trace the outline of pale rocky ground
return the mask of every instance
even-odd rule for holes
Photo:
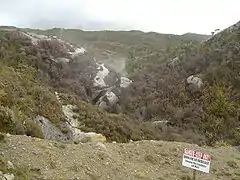
[[[0,151],[1,159],[6,159],[16,168],[24,169],[29,171],[28,176],[36,175],[28,178],[30,179],[59,180],[69,180],[73,179],[88,180],[104,180],[108,179],[119,180],[133,180],[137,179],[154,180],[178,180],[191,179],[192,175],[192,170],[181,166],[183,148],[192,148],[212,155],[212,160],[210,174],[206,174],[197,172],[197,179],[202,180],[240,180],[240,153],[238,149],[233,147],[223,147],[219,148],[201,147],[194,145],[184,143],[157,141],[145,141],[133,142],[125,144],[113,143],[102,143],[98,142],[90,143],[68,144],[62,144],[57,142],[22,136],[18,136],[8,135],[4,141],[0,142]],[[16,175],[14,179],[18,179]]]

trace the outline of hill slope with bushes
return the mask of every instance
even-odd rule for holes
[[[193,34],[189,33],[182,35],[165,34],[161,34],[153,32],[146,33],[139,31],[84,31],[76,29],[65,29],[55,28],[47,30],[26,29],[26,31],[47,35],[56,36],[70,42],[81,46],[88,50],[91,55],[97,58],[99,62],[102,62],[108,65],[116,71],[121,73],[126,74],[125,69],[125,62],[129,55],[132,51],[139,56],[147,55],[145,54],[148,53],[157,51],[166,47],[170,47],[174,46],[191,41],[193,41],[193,43],[197,43],[205,40],[209,38],[209,35]]]
[[[195,34],[179,36],[137,32],[88,32],[83,32],[76,30],[65,30],[74,39],[83,38],[90,44],[99,41],[108,43],[107,48],[115,48],[114,42],[122,43],[121,50],[128,50],[128,59],[126,63],[126,70],[130,79],[127,86],[123,88],[123,82],[127,79],[98,63],[91,54],[81,47],[55,37],[59,29],[55,29],[44,31],[27,29],[32,32],[47,34],[52,36],[39,35],[27,32],[20,29],[1,30],[1,87],[0,96],[2,121],[0,126],[2,133],[25,134],[38,137],[52,137],[50,130],[57,128],[57,133],[61,138],[74,139],[76,132],[94,132],[101,134],[106,137],[108,141],[127,142],[131,140],[151,139],[188,142],[193,143],[213,145],[222,144],[239,145],[240,140],[239,115],[239,22],[207,40],[203,37],[204,42],[200,43]],[[39,125],[39,117],[48,119]],[[122,55],[120,51],[111,49],[111,51]],[[108,50],[103,45],[101,49]],[[194,37],[190,41],[188,37]],[[78,54],[75,58],[76,51]]]
[[[49,35],[58,29],[47,31],[33,30],[38,33],[47,33],[47,36],[31,33],[20,29],[4,27],[0,29],[0,178],[8,179],[132,179],[191,179],[190,171],[181,166],[182,151],[186,147],[199,150],[212,155],[211,174],[199,174],[200,179],[239,179],[240,112],[240,21],[234,25],[220,32],[204,42],[194,41],[195,34],[187,35],[187,40],[179,39],[179,36],[170,36],[153,33],[144,34],[140,32],[100,32],[94,37],[92,31],[87,43],[91,42],[98,44],[97,38],[101,40],[100,50],[111,49],[111,53],[123,55],[121,51],[127,52],[126,70],[128,78],[99,63],[81,44],[74,44]],[[158,42],[156,36],[169,39],[164,42]],[[120,49],[116,49],[115,41],[121,44]],[[76,35],[82,38],[80,33],[76,30]],[[181,141],[186,143],[180,143],[175,141]],[[106,46],[101,46],[106,42]]]
[[[136,119],[132,119],[123,114],[111,114],[95,106],[103,104],[111,106],[111,110],[116,110],[118,98],[126,91],[124,83],[127,79],[122,77],[96,62],[93,57],[80,48],[56,38],[40,35],[33,34],[16,29],[7,29],[5,28],[0,30],[0,44],[1,42],[0,61],[1,65],[0,70],[0,113],[1,117],[0,128],[0,132],[15,134],[24,134],[31,136],[56,140],[77,140],[82,139],[82,136],[96,136],[96,134],[88,134],[88,132],[94,132],[99,133],[106,137],[108,141],[127,142],[130,140],[152,139],[161,138],[164,133],[159,131],[155,126],[147,122],[141,122]]]
[[[177,139],[181,140],[183,135],[185,140],[189,138],[195,141],[199,141],[199,134],[204,142],[210,144],[214,144],[220,142],[239,145],[240,139],[240,101],[239,97],[240,89],[240,61],[239,57],[240,41],[240,22],[224,30],[208,40],[198,45],[190,43],[166,49],[161,52],[143,57],[134,56],[134,54],[129,58],[127,67],[131,78],[134,82],[131,87],[130,94],[123,100],[125,105],[125,112],[144,121],[168,121],[169,124],[176,129],[180,129],[182,133],[176,132],[171,140]]]

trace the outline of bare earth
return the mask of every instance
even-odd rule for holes
[[[110,143],[62,144],[58,142],[49,141],[25,136],[17,136],[9,135],[4,142],[0,142],[0,150],[1,158],[7,159],[16,167],[34,172],[38,179],[55,180],[63,180],[78,179],[83,180],[87,179],[103,180],[107,179],[120,180],[132,180],[139,179],[148,180],[152,179],[161,180],[190,180],[192,176],[192,170],[181,166],[182,155],[183,149],[187,147],[202,151],[211,154],[213,159],[211,165],[211,170],[210,174],[206,174],[197,172],[197,179],[202,180],[212,180],[216,179],[227,180],[240,180],[240,152],[236,148],[228,147],[217,148],[203,147],[184,143],[157,141],[141,141],[124,144]]]

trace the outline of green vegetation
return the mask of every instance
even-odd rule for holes
[[[0,107],[0,120],[1,118],[0,126],[2,131],[4,132],[8,132],[13,133],[15,130],[15,123],[12,111],[8,108],[1,106]]]
[[[149,131],[150,136],[144,138],[144,133],[139,126],[138,122],[131,119],[125,115],[121,114],[112,114],[105,112],[105,111],[93,106],[92,105],[82,101],[77,101],[76,106],[77,104],[77,109],[74,109],[74,112],[78,114],[78,119],[80,123],[81,124],[80,129],[87,132],[95,132],[103,134],[107,139],[109,141],[124,142],[128,142],[131,138],[132,140],[149,139],[154,138],[154,134],[150,131],[152,130],[150,128]],[[147,128],[146,131],[148,131]]]
[[[119,57],[123,57],[127,59],[130,51],[131,53],[133,50],[136,56],[141,57],[152,53],[156,54],[155,53],[167,47],[174,47],[179,45],[183,43],[184,44],[190,41],[197,43],[204,40],[208,39],[210,37],[207,35],[193,34],[185,34],[181,36],[177,35],[169,34],[161,34],[153,32],[146,33],[139,31],[84,31],[76,29],[63,29],[63,39],[77,45],[85,47],[90,54],[98,59],[98,61],[102,61],[109,65],[108,59],[113,62],[117,64],[117,60]],[[53,29],[46,30],[26,29],[27,31],[32,32],[39,34],[50,35],[60,37],[61,31],[58,27]]]
[[[146,139],[155,139],[155,137],[160,136],[157,128],[148,123],[140,124],[135,120],[131,119],[125,115],[110,114],[91,105],[82,101],[81,96],[75,89],[78,90],[81,85],[80,83],[75,85],[67,83],[68,84],[58,83],[65,78],[63,77],[59,78],[59,74],[57,70],[53,69],[54,67],[50,65],[48,61],[44,61],[43,58],[37,57],[36,53],[37,49],[32,52],[32,45],[27,43],[28,47],[26,47],[22,44],[26,42],[21,35],[16,32],[1,32],[1,43],[5,45],[5,52],[1,59],[0,74],[0,92],[1,116],[2,118],[0,130],[2,132],[16,134],[25,134],[36,137],[43,138],[43,135],[40,127],[34,120],[38,114],[49,119],[57,127],[64,116],[60,104],[56,98],[52,87],[53,83],[56,88],[62,87],[56,91],[64,92],[59,94],[59,95],[63,104],[70,104],[77,105],[78,109],[73,110],[80,116],[78,118],[81,123],[81,129],[87,132],[92,131],[103,134],[110,141],[127,142],[131,139],[135,140]],[[66,74],[74,74],[81,70],[81,64],[74,64],[76,71],[70,70],[66,70]],[[30,56],[26,55],[22,56],[21,48],[29,49]],[[44,44],[44,46],[48,46],[52,47],[53,44]],[[63,132],[67,133],[66,129],[62,129]],[[76,91],[78,96],[74,95]]]
[[[202,127],[205,131],[205,133],[208,138],[210,144],[214,144],[216,142],[223,141],[228,144],[238,144],[240,139],[240,131],[239,127],[238,114],[240,105],[239,102],[228,99],[227,96],[228,93],[232,93],[229,89],[225,89],[218,87],[216,88],[212,87],[210,97],[206,97],[206,103],[205,105],[207,114],[206,119],[204,119],[202,123]],[[210,99],[212,100],[208,99],[207,98],[212,98]]]
[[[53,145],[58,148],[65,149],[66,148],[66,144],[65,144],[58,142],[54,142],[54,144]]]
[[[133,117],[140,118],[146,121],[153,121],[167,119],[176,131],[177,128],[183,130],[178,136],[186,141],[201,141],[210,145],[224,144],[233,145],[239,145],[240,139],[240,122],[239,115],[240,103],[239,98],[240,86],[239,71],[240,67],[239,54],[238,49],[240,40],[239,31],[240,33],[239,25],[234,25],[231,29],[227,29],[211,39],[201,44],[187,43],[183,43],[174,47],[169,47],[163,50],[145,56],[139,57],[133,53],[130,53],[127,70],[131,78],[134,82],[127,97],[124,97],[124,112]],[[200,94],[190,94],[185,85],[186,78],[191,74],[196,75],[200,75],[204,82],[204,87]],[[177,62],[172,60],[177,57]],[[141,114],[136,116],[136,111]]]
[[[6,142],[5,141],[5,135],[1,133],[0,134],[0,143]]]
[[[33,136],[39,137],[43,137],[40,127],[34,122],[35,116],[40,115],[50,119],[54,124],[58,124],[60,121],[60,117],[62,114],[61,107],[51,89],[39,81],[39,72],[34,68],[29,66],[27,62],[31,61],[31,56],[22,55],[21,49],[25,42],[20,35],[16,32],[16,34],[12,34],[9,32],[0,31],[0,41],[4,49],[1,53],[0,64],[0,119],[1,117],[0,126],[0,132],[6,132],[16,134],[27,134]]]
[[[83,59],[73,61],[69,66],[54,64],[49,57],[49,53],[54,57],[60,57],[68,53],[55,41],[42,41],[38,47],[33,47],[29,39],[23,37],[17,32],[0,31],[0,42],[2,47],[0,51],[0,117],[3,119],[0,124],[0,131],[18,134],[26,134],[38,137],[43,137],[40,128],[34,121],[37,115],[44,116],[57,126],[64,117],[62,112],[61,105],[56,98],[54,92],[57,88],[63,104],[72,104],[78,107],[73,111],[79,115],[73,118],[78,118],[82,131],[93,131],[105,135],[109,141],[126,142],[130,140],[152,139],[174,141],[181,141],[218,146],[239,145],[240,139],[240,123],[239,114],[240,104],[239,100],[240,86],[239,71],[240,67],[239,56],[240,28],[235,25],[232,29],[227,29],[205,42],[199,43],[209,37],[189,33],[181,36],[152,33],[145,33],[137,31],[123,32],[104,31],[94,32],[87,32],[79,30],[64,30],[63,39],[87,48],[90,55],[100,59],[106,56],[122,56],[127,58],[126,70],[133,83],[123,94],[120,101],[123,110],[123,114],[111,114],[97,108],[82,100],[87,100],[85,90],[91,87],[83,73],[85,62],[94,63],[87,57],[80,57]],[[197,75],[203,80],[204,85],[198,93],[191,93],[186,85],[186,78],[191,75]],[[60,29],[55,28],[50,30],[35,30],[27,29],[27,31],[43,34],[56,36],[60,36]],[[64,134],[68,132],[63,129]]]
[[[119,50],[123,49],[122,45],[126,47],[134,45],[134,46],[141,45],[146,47],[149,46],[157,48],[164,48],[167,46],[174,46],[180,43],[189,41],[193,41],[197,42],[205,40],[211,36],[206,35],[194,34],[185,34],[181,36],[177,35],[169,34],[161,34],[153,32],[146,33],[139,31],[84,31],[76,29],[63,29],[63,39],[79,45],[88,44],[95,47],[108,48],[115,48],[113,51]],[[28,29],[24,29],[27,31],[39,34],[49,35],[56,36],[60,37],[61,33],[61,29],[57,28],[46,30]],[[108,45],[112,42],[112,46]],[[118,48],[116,50],[117,46],[118,44]]]
[[[238,168],[238,165],[235,161],[231,160],[233,161],[228,161],[227,164],[229,166],[236,169]]]

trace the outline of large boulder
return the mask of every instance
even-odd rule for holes
[[[180,62],[180,58],[178,57],[176,57],[167,62],[167,66],[171,68],[173,68],[177,66]]]
[[[195,75],[193,75],[189,76],[186,80],[187,86],[187,88],[190,92],[192,94],[200,93],[202,89],[203,85],[203,82],[201,78]]]
[[[114,92],[110,91],[108,91],[102,96],[101,96],[96,104],[97,105],[101,108],[107,110],[112,107],[114,107],[119,100],[119,99]]]
[[[121,77],[120,86],[122,88],[126,88],[133,82],[131,80],[126,77]]]

